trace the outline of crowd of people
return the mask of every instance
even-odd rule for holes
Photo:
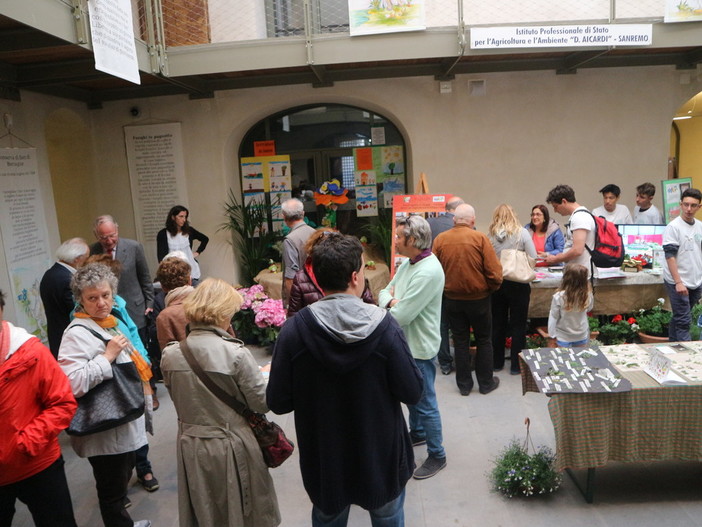
[[[116,377],[117,365],[132,364],[138,376],[133,382],[143,397],[143,411],[125,422],[69,437],[73,450],[91,464],[104,525],[149,527],[150,520],[132,521],[126,489],[135,467],[138,480],[151,493],[159,487],[148,458],[147,431],[153,434],[153,411],[158,408],[156,379],[163,378],[178,415],[177,460],[180,525],[276,526],[281,523],[274,485],[248,421],[198,378],[202,375],[254,412],[294,413],[303,483],[313,505],[313,526],[345,526],[351,503],[369,510],[372,525],[403,526],[406,481],[433,477],[447,466],[439,405],[434,388],[437,366],[445,376],[454,371],[459,394],[469,396],[476,382],[479,394],[488,395],[500,386],[499,372],[509,358],[511,374],[519,374],[518,353],[524,348],[531,285],[503,278],[500,257],[505,250],[520,250],[544,265],[566,264],[560,286],[553,297],[547,329],[561,347],[588,344],[587,312],[593,308],[589,249],[595,238],[595,219],[576,200],[572,187],[558,184],[545,199],[555,213],[568,217],[564,234],[545,205],[535,205],[525,227],[509,204],[497,205],[486,234],[475,229],[475,209],[457,196],[446,202],[446,214],[428,220],[418,214],[398,218],[394,233],[396,253],[405,257],[389,284],[374,299],[365,276],[364,248],[356,237],[329,230],[304,229],[302,204],[294,198],[282,206],[283,218],[290,231],[283,244],[284,280],[282,288],[289,315],[274,348],[268,383],[248,349],[234,336],[230,322],[244,301],[234,287],[219,279],[201,277],[195,259],[205,248],[208,238],[189,226],[187,208],[174,206],[158,239],[160,290],[155,296],[142,245],[122,237],[112,216],[99,216],[94,223],[95,245],[74,237],[56,250],[57,262],[42,278],[41,293],[47,314],[49,346],[2,319],[4,298],[0,292],[0,372],[6,382],[0,410],[11,430],[0,439],[0,524],[10,525],[16,498],[26,503],[37,525],[75,525],[58,439],[90,392]],[[663,242],[666,259],[664,279],[672,305],[671,340],[689,340],[690,309],[702,297],[702,224],[694,217],[702,201],[700,190],[686,189],[681,197],[681,214],[666,227]],[[655,223],[663,220],[651,202],[654,186],[639,185],[633,221]],[[609,184],[602,189],[604,206],[592,212],[623,222],[632,216],[617,203],[620,188]],[[426,445],[426,459],[415,465],[413,447]],[[155,321],[155,332],[148,333],[149,319]],[[405,422],[402,405],[408,407],[409,423]]]

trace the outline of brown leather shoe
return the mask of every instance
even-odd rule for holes
[[[153,411],[157,411],[160,406],[160,403],[156,395],[155,394],[152,396],[153,406]]]

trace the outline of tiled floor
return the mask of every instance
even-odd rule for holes
[[[654,463],[626,465],[614,464],[598,471],[595,504],[587,505],[571,481],[566,478],[560,490],[552,496],[524,499],[508,499],[491,491],[488,476],[494,458],[511,439],[525,437],[524,418],[530,417],[533,443],[553,446],[553,432],[546,407],[547,397],[532,393],[522,396],[520,378],[501,371],[501,387],[489,395],[479,395],[476,390],[468,397],[461,397],[455,386],[454,376],[437,375],[437,390],[444,428],[444,441],[449,465],[435,477],[421,481],[409,480],[405,509],[407,527],[458,527],[462,526],[503,527],[651,526],[680,527],[702,526],[702,466],[697,462]],[[176,414],[164,387],[159,388],[161,407],[155,414],[156,436],[150,439],[151,449],[150,458],[162,488],[149,495],[133,478],[129,493],[133,505],[129,510],[134,519],[151,518],[154,527],[173,527],[178,526],[175,452]],[[311,506],[301,482],[297,459],[295,455],[281,467],[272,469],[284,527],[308,527]],[[92,476],[88,462],[75,456],[64,434],[62,441],[68,478],[79,526],[102,526]],[[353,506],[349,523],[351,527],[370,525],[367,512]],[[23,505],[19,504],[13,526],[32,526],[31,519]],[[294,439],[294,421],[291,414],[274,418]],[[269,360],[264,351],[252,348],[261,365]],[[414,449],[418,462],[422,462],[426,454],[423,446]]]

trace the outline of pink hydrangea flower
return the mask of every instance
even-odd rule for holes
[[[272,327],[282,327],[282,326],[286,319],[286,314],[283,305],[282,300],[276,300],[267,298],[259,304],[254,306],[253,309],[255,313],[255,323],[259,328]]]

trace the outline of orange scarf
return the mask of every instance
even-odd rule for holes
[[[128,352],[131,359],[134,363],[143,382],[146,383],[150,380],[153,374],[149,365],[141,355],[130,342]],[[83,312],[75,312],[74,314],[75,318],[86,319],[91,319],[103,329],[111,329],[117,334],[122,334],[117,328],[118,324],[118,320],[114,315],[109,315],[102,319],[94,318]]]

